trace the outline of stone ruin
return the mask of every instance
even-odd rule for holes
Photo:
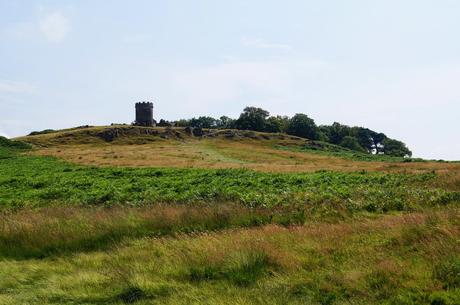
[[[155,126],[156,124],[155,120],[153,118],[153,103],[149,102],[139,102],[135,104],[136,114],[136,118],[134,124],[134,125],[139,126]]]

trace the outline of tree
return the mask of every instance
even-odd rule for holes
[[[345,136],[340,144],[340,146],[356,151],[361,152],[366,152],[366,151],[359,143],[357,138],[355,137],[349,136]]]
[[[360,146],[365,149],[368,153],[372,153],[374,149],[374,143],[372,135],[377,134],[369,129],[360,127],[355,127],[353,128],[352,128],[354,136],[355,136]]]
[[[411,157],[412,153],[408,148],[405,143],[402,142],[394,139],[387,138],[383,140],[383,153],[386,155],[402,157]]]
[[[185,119],[181,119],[179,120],[174,122],[174,125],[178,127],[189,127],[190,125],[190,120]]]
[[[169,127],[173,126],[173,124],[163,119],[160,119],[159,123],[156,125],[159,127]]]
[[[269,115],[269,112],[261,108],[253,107],[246,107],[243,111],[240,116],[235,123],[235,128],[245,130],[264,131],[266,119]]]
[[[373,149],[374,149],[376,154],[377,154],[381,153],[384,146],[384,142],[387,137],[385,134],[381,133],[373,132],[372,130],[371,135],[373,143]]]
[[[313,119],[309,118],[308,116],[304,114],[298,113],[291,118],[289,124],[287,131],[288,134],[297,136],[314,140],[318,140],[318,128],[315,123]]]
[[[264,131],[267,132],[286,132],[287,129],[289,124],[289,118],[286,116],[271,116],[266,120],[265,125]]]
[[[217,120],[211,117],[207,116],[201,116],[198,118],[192,118],[190,121],[190,125],[191,127],[208,128],[215,128],[217,125]]]
[[[334,122],[330,127],[328,136],[331,143],[339,145],[343,140],[345,136],[351,136],[351,129],[349,126],[343,125],[337,122]]]
[[[235,120],[226,116],[221,116],[217,122],[217,128],[227,129],[231,129],[235,127]]]

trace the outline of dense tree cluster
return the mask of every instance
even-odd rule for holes
[[[255,107],[246,107],[240,115],[238,119],[234,119],[224,116],[217,119],[207,116],[201,116],[197,118],[179,120],[174,122],[168,122],[164,120],[159,121],[158,126],[165,126],[192,127],[216,129],[232,129],[249,130],[276,133],[285,133],[309,139],[322,141],[341,146],[349,149],[355,151],[372,154],[382,154],[401,157],[409,157],[413,154],[403,142],[389,138],[383,133],[378,132],[362,127],[352,127],[335,122],[331,125],[325,125],[317,126],[314,120],[305,114],[299,113],[290,118],[286,116],[270,116],[269,112],[261,108]]]

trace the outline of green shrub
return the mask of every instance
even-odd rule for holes
[[[57,131],[53,130],[54,129],[46,129],[42,131],[34,131],[29,134],[29,136],[39,135],[52,133]]]
[[[0,147],[4,148],[17,149],[30,149],[31,147],[31,145],[20,141],[12,140],[8,139],[4,137],[0,136]]]

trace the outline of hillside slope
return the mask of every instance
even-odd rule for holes
[[[418,160],[368,155],[351,151],[341,147],[287,135],[234,130],[206,130],[198,133],[182,128],[160,128],[138,127],[121,125],[102,127],[82,127],[18,138],[35,146],[34,154],[39,155],[55,156],[74,163],[99,166],[202,168],[246,168],[266,172],[308,172],[320,170],[349,171],[367,170],[372,171],[408,171],[412,172],[441,171],[460,169],[460,164],[440,162],[409,162]]]

